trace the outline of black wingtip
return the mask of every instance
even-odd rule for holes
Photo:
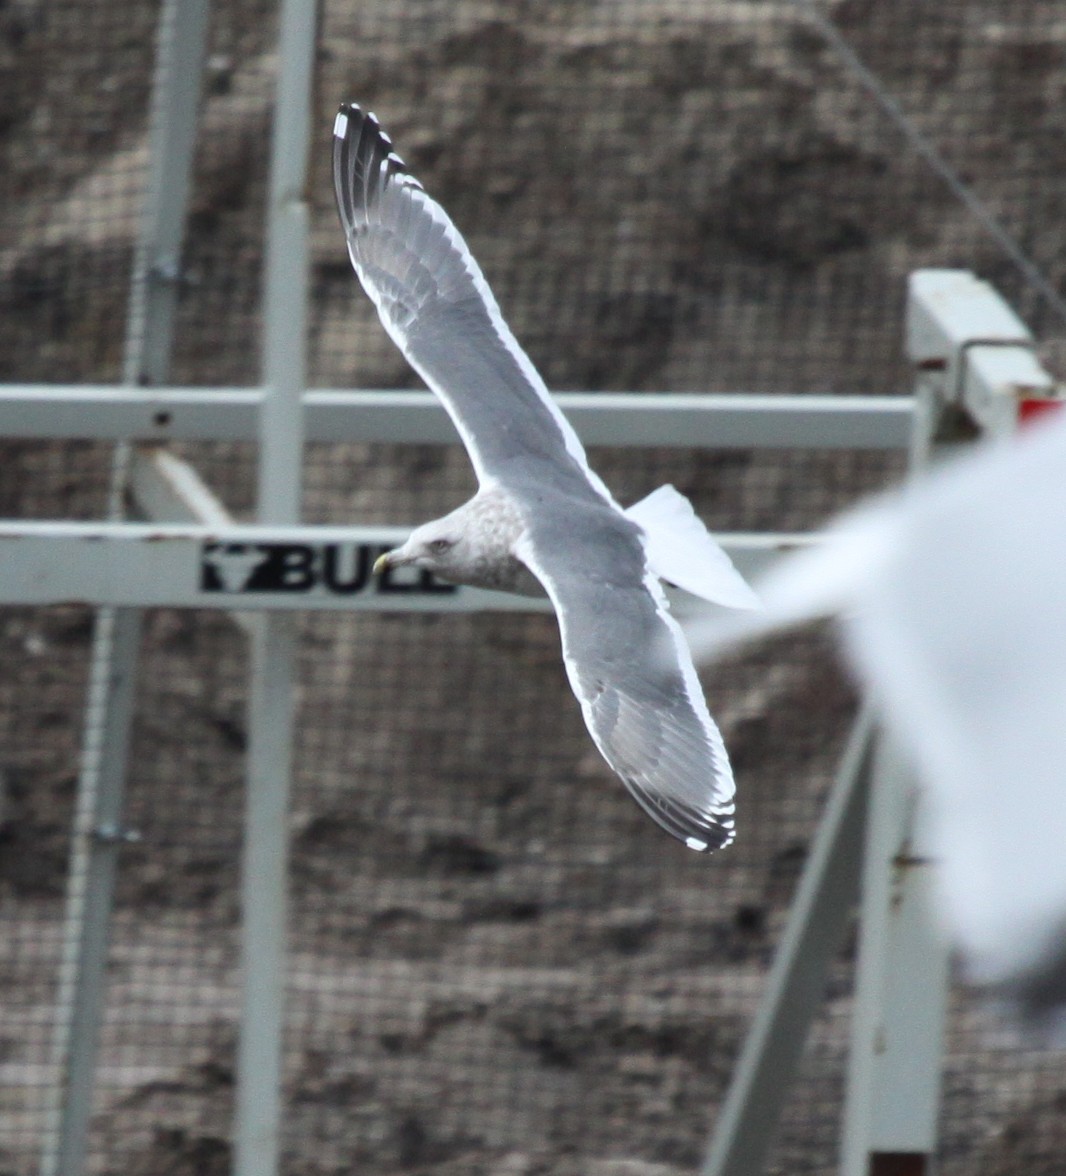
[[[344,102],[340,104],[334,125],[334,136],[351,144],[358,144],[363,137],[364,127],[368,132],[367,139],[383,147],[386,155],[392,148],[392,142],[373,112],[365,111],[356,103]]]
[[[385,163],[390,176],[397,174],[410,175],[407,165],[394,149],[392,140],[373,112],[365,111],[356,103],[345,102],[340,105],[334,124],[334,137],[338,144],[353,148],[359,161],[365,163],[373,159],[379,164]]]
[[[410,173],[405,163],[394,151],[392,141],[372,112],[365,111],[355,102],[342,102],[339,107],[333,126],[333,163],[335,194],[342,221],[347,232],[356,231],[360,223],[364,223],[384,187],[398,180],[406,187],[421,189],[421,185]]]
[[[623,776],[635,800],[658,825],[689,848],[701,853],[710,854],[731,844],[735,837],[735,821],[731,806],[719,813],[700,812],[693,807],[651,791],[639,782]]]

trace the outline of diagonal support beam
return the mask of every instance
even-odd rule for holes
[[[868,798],[873,722],[867,709],[856,722],[793,903],[762,1002],[744,1046],[700,1176],[755,1176],[762,1172],[780,1114],[811,1023],[824,996],[828,968],[839,951],[858,895],[862,863],[863,836]]]

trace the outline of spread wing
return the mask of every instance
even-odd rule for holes
[[[527,456],[552,465],[560,477],[568,475],[610,498],[601,480],[590,470],[580,440],[554,403],[541,378],[507,326],[483,274],[451,219],[408,171],[374,116],[345,103],[335,119],[333,160],[335,194],[352,264],[394,342],[446,407],[463,440],[480,481],[498,481],[516,460]]]
[[[614,511],[615,524],[605,511],[590,527],[581,513],[564,520],[548,518],[532,526],[516,552],[544,585],[559,618],[566,669],[589,730],[603,756],[643,808],[660,826],[695,850],[709,851],[728,845],[734,837],[734,780],[722,737],[710,715],[684,637],[670,612],[658,578],[648,567],[640,534],[634,525]]]

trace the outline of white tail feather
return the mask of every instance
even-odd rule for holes
[[[626,516],[645,531],[647,557],[650,566],[657,576],[709,602],[731,608],[750,609],[761,607],[759,599],[734,566],[730,558],[710,534],[695,513],[691,503],[671,485],[663,485],[625,511]]]

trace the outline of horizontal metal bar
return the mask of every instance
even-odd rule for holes
[[[587,445],[646,447],[906,449],[909,439],[914,400],[909,396],[890,397],[771,394],[606,393],[569,392],[555,398]],[[134,389],[116,385],[0,385],[0,437],[117,440],[197,440],[256,441],[264,390],[237,388],[200,389],[174,388]],[[434,394],[422,391],[310,390],[303,395],[307,440],[322,442],[456,443],[459,438]]]
[[[277,527],[257,525],[214,526],[152,523],[31,522],[0,520],[0,605],[79,603],[91,605],[216,608],[245,610],[310,609],[398,611],[549,610],[548,601],[446,585],[415,569],[395,569],[375,578],[370,572],[376,556],[405,539],[407,531],[393,527]],[[782,554],[812,540],[808,535],[733,534],[717,536],[742,573],[751,577]]]
[[[83,439],[114,442],[128,440],[257,440],[258,413],[264,396],[259,389],[219,389],[133,388],[117,385],[7,385],[0,387],[0,437],[23,439]]]

